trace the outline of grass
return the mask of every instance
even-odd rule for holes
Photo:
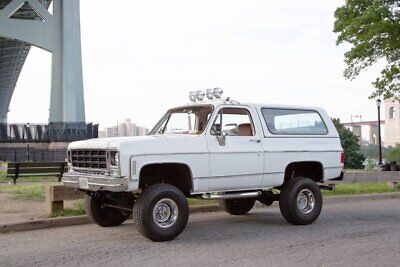
[[[54,185],[56,183],[48,183],[46,184],[24,184],[10,185],[6,185],[0,186],[0,193],[5,193],[10,194],[12,195],[14,199],[20,200],[31,201],[44,201],[45,199],[45,190],[46,186],[50,185]]]
[[[47,176],[39,177],[35,176],[31,177],[32,176],[29,176],[25,177],[19,177],[17,180],[17,184],[20,182],[41,182],[39,183],[48,182],[58,182],[58,177],[52,176]],[[14,181],[11,179],[6,177],[5,172],[3,175],[0,171],[0,183],[8,183]]]
[[[56,212],[51,215],[51,217],[58,217],[71,216],[75,216],[84,215],[86,214],[84,206],[84,201],[82,200],[80,200],[74,204],[73,208],[64,208],[64,210]]]
[[[199,199],[187,198],[189,206],[194,206],[205,205],[216,204],[219,203],[215,200],[203,200]]]
[[[322,191],[323,195],[326,196],[346,195],[361,194],[381,193],[392,192],[400,192],[400,184],[399,184],[394,188],[390,188],[387,183],[388,182],[380,182],[378,183],[354,183],[344,184],[346,183],[336,185],[336,189],[333,191]]]

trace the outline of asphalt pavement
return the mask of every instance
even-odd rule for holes
[[[352,266],[400,266],[400,199],[388,199],[386,200],[360,201],[352,203],[340,203],[324,205],[320,218],[313,224],[308,226],[293,226],[284,221],[277,207],[255,209],[247,216],[232,216],[222,212],[212,212],[191,215],[188,225],[184,232],[174,241],[159,243],[152,242],[139,235],[131,219],[119,227],[105,228],[92,224],[4,234],[0,234],[0,266],[156,266],[174,265],[179,266],[203,266],[207,265],[226,266]]]

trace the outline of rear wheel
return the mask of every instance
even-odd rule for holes
[[[313,223],[319,216],[321,212],[323,200],[322,199],[322,195],[319,187],[312,179],[300,177],[296,177],[286,183],[281,190],[279,202],[279,205],[282,216],[290,223],[298,225],[305,225]]]
[[[139,197],[134,207],[134,217],[140,233],[146,237],[153,241],[167,241],[175,239],[185,228],[187,224],[189,215],[189,209],[187,201],[183,193],[179,189],[172,185],[168,184],[156,184],[147,188]]]
[[[219,204],[222,210],[226,211],[227,212],[232,215],[242,215],[247,213],[252,209],[254,205],[256,200],[253,198],[244,198],[240,199],[225,199],[219,200]]]
[[[125,198],[122,196],[114,195],[103,192],[98,192],[91,195],[87,195],[85,199],[85,207],[87,215],[97,224],[103,227],[117,226],[121,224],[128,219],[132,212],[126,210],[122,210],[115,208],[108,207],[107,205],[120,206],[124,206],[129,208],[129,198]]]

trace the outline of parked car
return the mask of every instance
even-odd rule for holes
[[[282,215],[289,223],[303,225],[314,223],[320,214],[322,206],[321,186],[324,181],[341,177],[344,159],[338,134],[328,114],[322,108],[314,107],[246,103],[221,98],[222,89],[207,90],[207,102],[204,92],[199,91],[190,93],[191,103],[170,109],[153,128],[148,136],[95,139],[70,143],[68,150],[68,160],[69,172],[63,176],[64,185],[87,192],[86,207],[88,215],[98,224],[105,227],[121,225],[133,212],[140,233],[154,241],[172,240],[184,230],[188,221],[189,213],[187,198],[216,199],[223,210],[233,215],[242,215],[248,213],[257,201],[269,205],[278,200]]]

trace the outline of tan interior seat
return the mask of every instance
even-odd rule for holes
[[[239,136],[251,136],[253,135],[252,128],[250,123],[243,123],[245,124],[240,124],[238,128],[239,128]]]

